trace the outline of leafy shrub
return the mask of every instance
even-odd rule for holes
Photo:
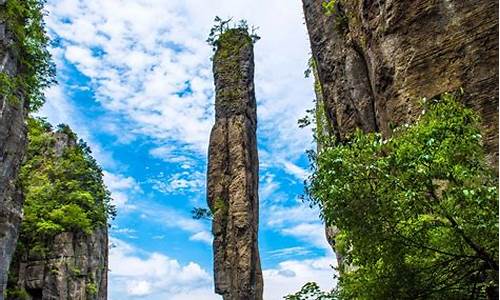
[[[470,109],[463,107],[452,94],[444,94],[441,98],[424,102],[424,112],[414,125],[406,125],[396,130],[391,138],[385,140],[380,134],[356,132],[349,142],[342,144],[326,143],[319,153],[309,153],[313,163],[313,172],[308,182],[307,197],[321,208],[321,215],[327,224],[336,226],[340,231],[335,246],[344,257],[345,263],[355,267],[339,269],[341,274],[336,295],[339,299],[446,299],[485,298],[498,290],[498,177],[488,165],[483,148],[478,116]]]

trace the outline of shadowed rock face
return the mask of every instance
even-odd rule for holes
[[[25,150],[27,130],[24,122],[27,112],[25,105],[20,101],[14,103],[6,98],[4,93],[0,89],[0,300],[7,282],[7,273],[10,262],[15,249],[18,233],[19,224],[22,218],[22,206],[23,198],[20,190],[16,183],[17,176]],[[20,65],[15,56],[12,47],[13,43],[12,36],[4,22],[0,19],[0,72],[13,76],[17,75],[20,69]],[[5,9],[5,0],[0,0],[0,13]]]
[[[11,267],[10,275],[17,280],[17,285],[12,288],[25,290],[33,300],[64,300],[68,299],[103,300],[107,299],[107,271],[108,267],[107,260],[108,247],[107,228],[101,228],[88,235],[81,233],[72,233],[68,232],[57,235],[52,242],[47,256],[41,257],[31,254],[24,254],[15,261]]]
[[[322,0],[302,0],[313,57],[316,63],[318,76],[327,117],[339,142],[344,142],[357,127],[365,131],[377,131],[386,136],[391,135],[391,127],[414,121],[420,113],[418,102],[420,97],[432,98],[446,92],[452,92],[463,88],[465,93],[461,100],[468,106],[474,108],[482,118],[484,140],[490,162],[496,167],[498,163],[498,2],[491,0],[338,0],[333,14],[327,15],[322,6]],[[336,229],[327,229],[328,240],[334,245]]]
[[[262,299],[263,285],[257,239],[258,235],[258,160],[256,138],[256,104],[253,79],[254,75],[253,44],[246,31],[235,29],[227,30],[220,38],[218,48],[214,56],[213,65],[216,93],[216,119],[210,138],[208,164],[207,202],[213,214],[212,232],[214,236],[213,246],[214,261],[215,291],[226,300]]]
[[[48,248],[43,256],[32,251],[33,245],[25,245],[26,249],[18,247],[9,271],[9,289],[26,291],[30,299],[37,300],[64,300],[71,299],[94,300],[107,300],[108,245],[108,237],[107,226],[102,226],[95,229],[90,235],[82,232],[63,232],[46,242]],[[55,139],[54,152],[56,157],[60,157],[68,147],[76,147],[75,139],[62,132],[52,133]]]

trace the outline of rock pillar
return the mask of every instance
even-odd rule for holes
[[[253,44],[248,32],[242,29],[228,29],[219,37],[217,49],[213,59],[213,65],[216,93],[215,102],[216,120],[211,132],[208,157],[207,202],[213,214],[213,236],[215,291],[227,300],[262,299],[263,285],[258,246],[258,160],[256,136],[257,117],[253,78],[254,77]]]

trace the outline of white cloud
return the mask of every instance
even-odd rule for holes
[[[154,189],[163,193],[168,194],[176,194],[195,193],[199,193],[204,189],[205,185],[205,174],[198,171],[187,170],[178,173],[170,174],[168,176],[161,172],[159,175],[154,178],[149,179],[148,182],[151,183]]]
[[[324,224],[318,223],[301,223],[291,227],[283,228],[279,231],[285,235],[294,237],[307,243],[318,248],[323,249],[330,252],[332,250],[326,239],[325,232],[325,228]]]
[[[52,33],[60,37],[57,60],[64,58],[90,79],[98,101],[110,112],[123,116],[115,122],[125,122],[131,126],[130,133],[146,135],[160,141],[168,140],[204,156],[213,119],[213,83],[211,71],[211,49],[204,42],[215,15],[243,17],[258,26],[262,40],[256,44],[256,81],[261,139],[274,141],[265,145],[283,158],[292,159],[301,154],[311,141],[310,134],[297,128],[296,121],[311,104],[312,96],[311,82],[301,77],[308,57],[308,41],[302,19],[300,3],[286,0],[268,1],[241,1],[221,0],[216,3],[199,0],[178,1],[162,0],[109,0],[104,2],[97,0],[50,0],[48,7],[50,13],[47,23]],[[116,133],[116,126],[108,124],[107,128]],[[157,150],[151,154],[159,156],[161,151]]]
[[[268,257],[273,258],[280,258],[294,256],[299,256],[306,255],[311,253],[311,251],[305,247],[299,246],[298,247],[294,247],[284,248],[273,250],[266,253]]]
[[[294,176],[298,179],[303,181],[304,180],[308,177],[309,173],[308,171],[298,166],[290,161],[282,161],[283,167],[284,165],[284,170],[288,173]]]
[[[135,209],[137,207],[133,204],[130,204],[130,195],[136,195],[142,192],[141,188],[134,178],[124,176],[120,174],[116,174],[105,170],[103,173],[104,177],[103,178],[106,185],[111,193],[111,196],[113,200],[112,204],[113,204],[122,212]]]
[[[211,233],[207,231],[201,231],[191,236],[189,239],[195,241],[200,241],[205,243],[209,245],[211,245],[213,240],[213,237]]]
[[[171,299],[171,296],[180,295],[202,288],[207,289],[211,286],[211,276],[199,264],[192,262],[183,265],[178,261],[163,254],[154,252],[150,253],[137,248],[118,239],[112,237],[111,241],[114,246],[110,251],[110,288],[114,296],[123,299],[148,296],[163,296],[163,299]]]
[[[186,215],[179,211],[170,207],[155,205],[149,202],[147,206],[141,205],[136,209],[141,212],[141,218],[144,220],[148,220],[156,223],[166,228],[180,230],[191,234],[190,240],[195,241],[201,241],[206,243],[207,239],[208,229],[207,231],[208,224],[207,224],[200,220],[195,220],[191,217]],[[197,238],[193,238],[196,234]]]
[[[324,290],[330,290],[334,287],[336,283],[334,279],[334,270],[331,265],[335,263],[334,256],[327,256],[316,259],[300,260],[289,260],[281,262],[276,268],[263,270],[264,283],[264,299],[269,300],[275,300],[282,299],[286,295],[294,293],[300,290],[303,285],[308,282],[316,282]]]

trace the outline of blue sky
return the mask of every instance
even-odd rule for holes
[[[260,40],[255,46],[256,62],[255,82],[258,105],[258,138],[260,162],[260,222],[259,243],[265,282],[265,299],[274,300],[299,289],[304,282],[317,281],[326,289],[333,284],[331,264],[335,261],[324,237],[324,230],[317,213],[297,198],[303,191],[302,183],[307,174],[306,150],[313,147],[310,130],[297,128],[297,121],[313,103],[312,81],[302,76],[310,55],[300,0],[223,0],[213,1],[189,0],[48,0],[46,21],[53,43],[52,53],[58,68],[58,84],[47,91],[47,103],[39,113],[53,123],[67,123],[92,146],[94,155],[104,169],[105,179],[118,210],[118,216],[111,227],[110,276],[109,291],[111,299],[222,299],[213,293],[211,235],[209,222],[190,219],[190,210],[196,206],[205,206],[206,155],[210,128],[214,121],[213,83],[210,58],[212,51],[205,41],[215,16],[242,18],[259,27]]]

